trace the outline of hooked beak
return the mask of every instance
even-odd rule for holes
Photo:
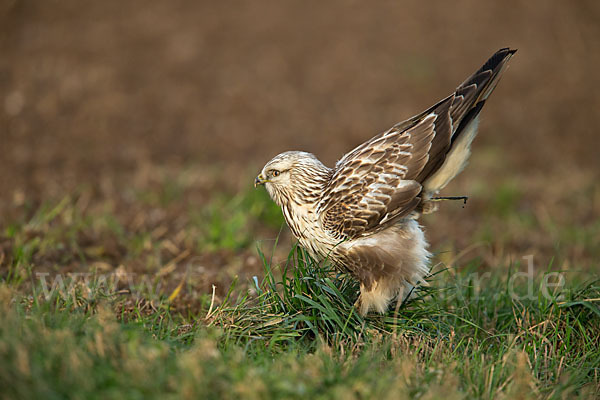
[[[255,188],[260,185],[264,185],[265,183],[270,182],[262,176],[262,173],[255,178],[254,185]]]

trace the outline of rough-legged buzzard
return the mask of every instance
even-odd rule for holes
[[[413,286],[429,273],[427,244],[421,227],[417,221],[420,215],[436,209],[438,192],[463,169],[470,153],[470,145],[477,132],[479,114],[486,100],[494,89],[515,50],[504,48],[495,53],[489,60],[450,95],[422,113],[396,125],[362,144],[342,157],[333,168],[326,167],[311,153],[293,151],[279,154],[266,164],[255,181],[255,185],[264,185],[272,198],[282,209],[286,221],[297,240],[316,258],[328,258],[338,267],[349,272],[360,282],[359,311],[364,315],[372,309],[384,313],[393,298],[402,300]]]

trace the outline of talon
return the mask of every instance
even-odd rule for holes
[[[446,200],[463,200],[463,204],[462,208],[464,208],[467,202],[468,198],[468,196],[441,196],[439,197],[432,197],[432,198],[428,200],[434,202]]]
[[[452,200],[463,200],[463,204],[467,204],[466,203],[468,199],[468,196],[443,196],[439,197],[433,197],[429,200],[431,201],[435,201]]]

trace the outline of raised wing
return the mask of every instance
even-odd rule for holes
[[[442,166],[455,141],[466,127],[479,113],[485,101],[496,85],[508,61],[516,50],[505,48],[498,51],[451,95],[422,113],[396,125],[386,132],[376,136],[345,155],[337,164],[331,179],[322,196],[317,210],[323,228],[338,239],[353,238],[375,232],[388,226],[399,218],[408,215],[420,204],[422,184]]]
[[[323,228],[337,238],[353,238],[379,230],[413,211],[420,203],[421,184],[416,179],[428,162],[435,137],[444,137],[450,143],[451,127],[449,112],[452,96],[439,103],[434,109],[395,126],[389,130],[371,139],[344,156],[337,164],[331,179],[323,194],[318,207]]]
[[[419,182],[423,183],[440,169],[454,144],[461,136],[465,129],[479,114],[489,96],[496,86],[510,59],[517,50],[506,48],[502,48],[492,55],[483,66],[479,68],[476,72],[459,85],[454,94],[441,102],[452,98],[449,112],[452,125],[452,132],[450,137],[434,138],[430,159],[417,178]]]

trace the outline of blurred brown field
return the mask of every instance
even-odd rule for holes
[[[489,2],[466,0],[447,2],[397,1],[369,2],[244,1],[228,2],[188,1],[51,1],[1,0],[0,9],[0,227],[29,218],[41,204],[78,192],[76,206],[110,205],[127,229],[152,231],[155,238],[174,243],[173,257],[183,254],[188,243],[175,237],[186,225],[187,206],[202,208],[217,192],[234,194],[251,188],[253,175],[273,155],[291,149],[311,151],[330,166],[346,151],[397,122],[416,114],[448,94],[500,47],[519,48],[496,91],[485,106],[470,165],[443,194],[472,196],[465,208],[450,203],[425,220],[432,247],[446,264],[479,258],[488,268],[514,262],[532,253],[544,269],[552,259],[556,268],[573,268],[597,272],[600,253],[600,73],[600,2],[593,0],[566,2],[540,0]],[[183,171],[187,174],[183,200],[163,206],[149,207],[127,197],[131,188],[155,192]],[[126,252],[102,235],[76,239],[88,247],[104,246],[97,258],[111,267],[145,262],[127,259]],[[251,249],[227,255],[189,250],[216,270],[241,258],[236,274],[256,264]],[[272,238],[278,230],[255,227],[254,240]],[[69,268],[77,268],[77,260],[68,259]]]

